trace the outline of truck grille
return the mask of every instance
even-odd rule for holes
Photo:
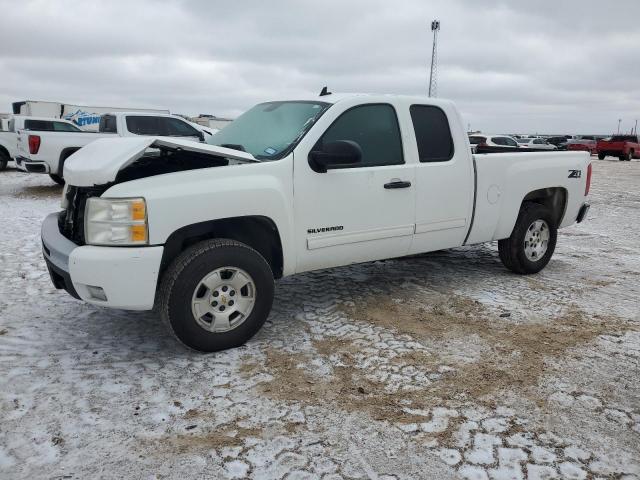
[[[91,197],[99,196],[107,189],[104,187],[82,187],[68,186],[66,194],[67,208],[60,215],[58,221],[60,231],[64,236],[78,245],[85,245],[84,230],[84,213],[87,199]]]

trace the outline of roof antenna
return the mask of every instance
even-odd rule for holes
[[[321,91],[319,96],[325,96],[330,95],[333,93],[328,91],[327,86],[324,86]]]

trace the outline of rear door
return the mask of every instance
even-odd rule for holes
[[[398,112],[394,103],[380,103],[336,105],[328,110],[295,150],[294,180],[295,234],[298,254],[297,271],[302,271],[406,255],[409,248],[414,230],[415,188],[414,183],[415,165],[406,160],[407,149],[403,149],[402,135],[398,119]],[[308,163],[309,151],[321,149],[323,144],[337,140],[356,141],[362,150],[362,162],[354,167],[317,172]]]
[[[437,250],[462,245],[469,228],[472,214],[474,183],[473,167],[470,152],[463,141],[464,133],[456,122],[459,118],[452,106],[446,105],[441,106],[413,104],[409,106],[410,119],[413,129],[415,152],[417,157],[416,178],[416,199],[415,234],[409,253],[417,253]],[[459,131],[455,131],[456,125]]]

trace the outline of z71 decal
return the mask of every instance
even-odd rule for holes
[[[330,227],[324,227],[308,229],[307,232],[309,234],[323,233],[326,232],[339,231],[343,230],[344,226],[334,226]]]
[[[569,173],[568,178],[581,178],[581,170],[569,170]]]

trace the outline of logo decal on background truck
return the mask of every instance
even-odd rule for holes
[[[568,178],[581,178],[581,170],[569,170],[569,173]]]
[[[331,226],[333,227],[328,227],[312,228],[307,230],[307,234],[311,234],[322,233],[326,232],[339,231],[343,230],[344,226]]]

